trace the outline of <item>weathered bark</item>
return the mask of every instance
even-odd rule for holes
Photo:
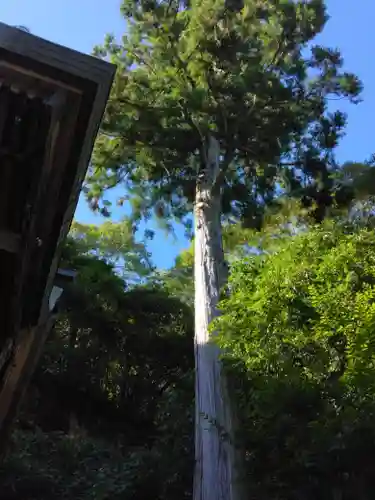
[[[238,500],[235,470],[235,456],[233,444],[233,430],[231,408],[225,379],[220,362],[220,352],[217,346],[209,340],[209,324],[216,315],[220,292],[227,279],[227,274],[222,245],[221,224],[221,190],[213,187],[219,173],[220,163],[219,146],[215,138],[211,137],[207,154],[206,167],[197,184],[195,211],[195,361],[196,365],[195,382],[196,417],[195,428],[195,453],[194,500]]]

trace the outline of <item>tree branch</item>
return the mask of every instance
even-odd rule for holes
[[[216,178],[213,183],[211,191],[213,193],[215,193],[221,188],[225,178],[225,176],[233,159],[234,155],[234,148],[230,147],[231,148],[228,148],[226,152],[219,172]]]

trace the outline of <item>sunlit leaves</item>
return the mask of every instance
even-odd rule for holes
[[[375,310],[372,306],[375,301],[375,260],[372,250],[375,242],[373,232],[365,229],[352,233],[332,225],[280,240],[269,254],[253,255],[243,262],[234,264],[230,283],[232,295],[222,303],[224,316],[217,320],[217,326],[226,338],[233,338],[233,345],[236,350],[241,349],[237,339],[251,346],[245,356],[249,369],[269,369],[281,374],[286,373],[291,377],[315,377],[319,380],[330,375],[334,362],[330,360],[329,339],[338,332],[347,339],[347,354],[350,360],[341,376],[353,379],[361,375],[359,366],[369,371],[375,360],[364,339],[372,345]],[[317,358],[311,364],[294,365],[294,348],[303,349],[311,343],[316,344],[325,353],[324,364],[315,365]]]
[[[364,466],[374,451],[375,384],[373,375],[375,360],[375,279],[374,232],[368,229],[357,229],[349,224],[329,225],[277,240],[261,254],[255,254],[233,265],[230,282],[231,295],[221,302],[222,315],[214,324],[220,345],[225,350],[223,358],[238,405],[240,426],[238,441],[246,455],[247,493],[251,498],[331,498],[332,488],[344,498],[354,498],[359,487],[366,494],[370,494],[373,482],[373,469]]]
[[[93,255],[106,260],[116,266],[117,273],[127,280],[137,280],[150,274],[153,269],[150,257],[144,242],[135,240],[133,226],[131,221],[126,219],[121,222],[116,223],[106,222],[99,225],[87,225],[76,222],[73,223],[70,233],[70,236],[80,252],[87,255]],[[135,204],[136,197],[133,201]]]
[[[361,89],[359,80],[342,69],[343,62],[339,51],[312,46],[310,55],[308,50],[315,35],[322,30],[327,18],[323,1],[296,2],[289,0],[275,2],[247,0],[243,2],[207,0],[199,3],[125,1],[121,11],[127,23],[127,33],[120,43],[109,35],[97,54],[118,64],[117,75],[93,158],[94,169],[90,170],[87,186],[89,199],[100,200],[100,194],[115,183],[121,184],[129,194],[136,186],[144,204],[132,207],[134,221],[148,214],[160,199],[168,208],[163,214],[169,223],[175,219],[182,221],[191,210],[195,194],[194,183],[197,172],[204,161],[203,150],[208,133],[215,133],[220,143],[222,156],[229,165],[224,191],[225,214],[246,221],[247,225],[258,226],[264,206],[275,196],[276,170],[270,176],[269,165],[282,166],[284,161],[297,166],[289,169],[297,185],[306,163],[318,158],[325,164],[328,173],[333,162],[333,151],[342,133],[344,119],[338,122],[335,115],[326,114],[327,98],[331,95],[356,99]],[[193,189],[180,191],[185,182],[191,182]],[[314,173],[308,180],[314,191],[316,187]],[[231,189],[236,182],[245,188],[241,191]]]

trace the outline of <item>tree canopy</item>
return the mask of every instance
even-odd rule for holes
[[[153,212],[164,220],[178,219],[191,226],[189,215],[194,201],[196,180],[203,165],[208,137],[212,133],[219,142],[222,164],[220,181],[223,181],[222,214],[242,220],[252,227],[259,225],[264,206],[274,198],[276,188],[297,193],[308,203],[330,204],[329,173],[335,169],[334,150],[345,128],[345,115],[329,106],[329,98],[346,97],[356,103],[362,88],[358,78],[343,69],[343,60],[339,51],[314,45],[314,37],[321,32],[328,18],[323,1],[295,2],[291,0],[276,2],[247,0],[243,2],[213,1],[183,3],[176,1],[124,1],[121,9],[128,28],[120,44],[113,36],[108,36],[103,46],[96,48],[96,55],[108,58],[118,66],[117,76],[93,159],[93,166],[87,179],[86,192],[92,207],[107,210],[108,202],[100,203],[104,190],[119,184],[124,186],[124,196],[119,203],[129,200],[135,218],[150,217]]]

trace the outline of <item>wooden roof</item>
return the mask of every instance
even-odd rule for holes
[[[115,72],[115,67],[106,62],[49,42],[16,28],[0,23],[0,352],[7,339],[14,337],[19,329],[38,324],[48,315],[48,302],[59,261],[61,245],[69,230],[93,147]]]

